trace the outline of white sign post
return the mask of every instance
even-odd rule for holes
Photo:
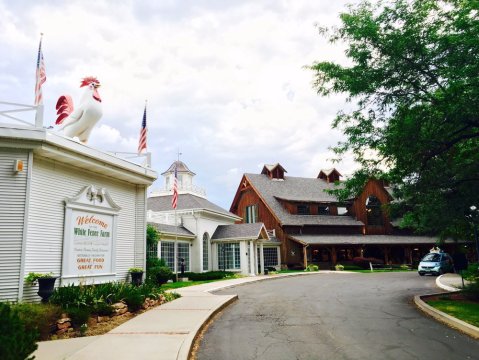
[[[62,284],[99,283],[115,280],[116,270],[115,258],[117,217],[120,207],[115,204],[105,189],[97,189],[93,186],[87,186],[76,197],[66,200],[62,273]]]

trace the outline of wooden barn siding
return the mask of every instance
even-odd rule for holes
[[[0,149],[0,300],[17,301],[19,294],[19,284],[21,275],[21,266],[24,219],[27,187],[28,165],[28,151],[24,150],[10,149]],[[14,160],[23,160],[24,164],[24,171],[14,175],[13,168]]]
[[[386,192],[379,181],[375,180],[369,180],[365,186],[363,191],[360,195],[354,202],[352,206],[353,211],[356,218],[366,224],[366,234],[373,235],[392,234],[392,229],[388,215],[386,209],[382,210],[384,226],[367,226],[367,217],[365,204],[368,197],[372,195],[376,196],[380,201],[384,205],[389,203],[389,199]]]
[[[276,237],[281,243],[280,250],[281,248],[281,263],[288,263],[288,255],[290,252],[291,246],[288,239],[287,241],[287,236],[283,231],[278,221],[273,216],[268,208],[252,188],[246,188],[241,191],[235,209],[232,209],[235,214],[245,219],[245,210],[247,206],[258,205],[259,222],[263,222],[267,230],[275,230]]]
[[[106,188],[116,203],[122,208],[118,217],[116,252],[116,280],[122,280],[126,279],[129,268],[138,265],[139,255],[134,254],[140,249],[135,244],[143,239],[137,239],[139,232],[135,232],[135,227],[144,215],[144,203],[139,203],[135,210],[135,204],[139,197],[137,186],[83,170],[45,159],[34,158],[31,185],[31,191],[29,221],[27,240],[25,272],[52,272],[56,275],[61,275],[65,207],[64,200],[77,195],[84,186],[92,185]],[[37,288],[25,284],[24,289],[24,299],[33,300],[40,300],[36,294]],[[56,286],[61,285],[57,279]]]

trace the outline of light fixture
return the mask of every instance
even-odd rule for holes
[[[24,164],[23,160],[15,160],[14,162],[13,171],[16,173],[23,172],[24,168]]]

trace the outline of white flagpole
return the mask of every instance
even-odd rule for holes
[[[178,282],[177,260],[178,257],[177,242],[178,225],[177,220],[177,211],[175,206],[174,217],[175,215],[175,232],[174,251],[174,269],[176,282]]]

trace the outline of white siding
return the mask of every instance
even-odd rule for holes
[[[24,151],[16,149],[2,149],[0,151],[0,300],[7,300],[14,301],[18,300],[18,289],[21,273],[21,261],[25,207],[27,185],[28,163],[28,151]],[[16,174],[13,171],[14,160],[23,160],[24,164],[24,171]]]
[[[52,272],[56,275],[61,275],[62,251],[65,209],[63,200],[75,196],[86,185],[106,188],[115,202],[121,209],[118,218],[116,253],[116,280],[125,280],[129,268],[141,265],[143,260],[139,258],[144,256],[145,220],[144,187],[105,177],[92,172],[77,169],[60,163],[42,159],[34,158],[32,179],[26,255],[25,272]],[[24,298],[38,300],[36,293],[37,289],[26,284]],[[137,226],[142,222],[143,226]],[[58,280],[56,286],[60,285]]]

